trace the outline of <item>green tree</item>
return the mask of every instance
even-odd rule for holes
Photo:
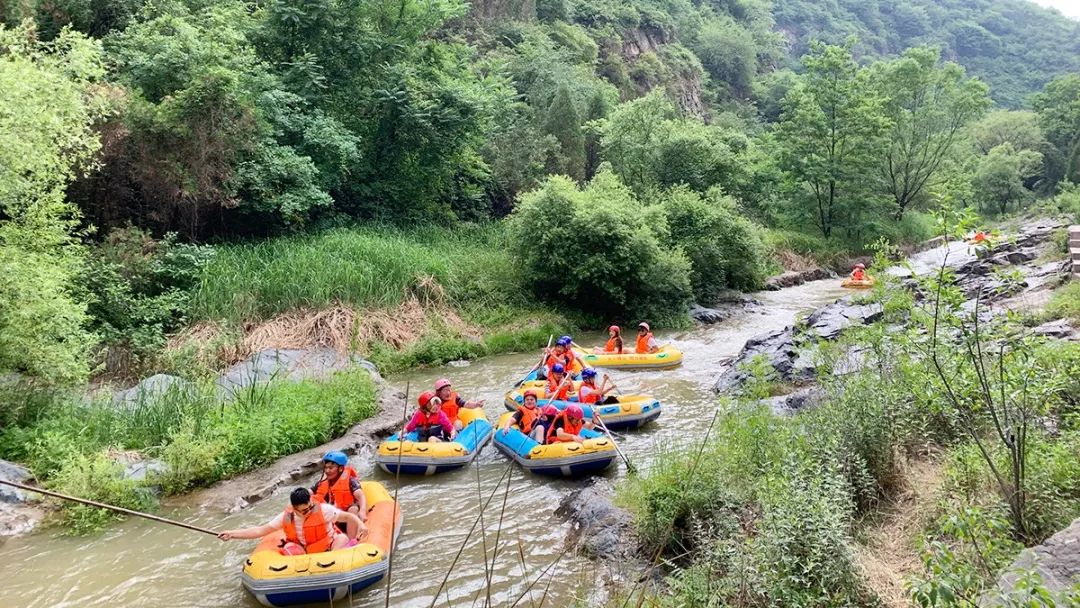
[[[567,88],[560,87],[547,111],[544,132],[554,137],[559,145],[558,153],[551,158],[548,165],[550,173],[564,174],[579,182],[585,180],[586,163],[585,137],[581,128],[581,119]]]
[[[728,87],[733,96],[744,97],[748,95],[757,70],[757,46],[751,32],[730,18],[716,18],[708,21],[703,25],[691,47],[700,60],[702,65],[712,78]]]
[[[973,186],[981,207],[1003,214],[1007,212],[1010,205],[1014,203],[1019,205],[1030,196],[1030,191],[1024,187],[1024,181],[1039,171],[1042,163],[1042,157],[1040,153],[1028,150],[1016,151],[1010,143],[1005,143],[990,150],[988,154],[979,161],[973,180]]]
[[[64,200],[64,190],[78,172],[88,170],[101,143],[90,127],[107,109],[100,81],[105,72],[100,44],[70,30],[62,30],[52,43],[40,43],[28,21],[18,28],[0,27],[0,237],[0,271],[5,278],[0,289],[0,372],[17,372],[44,382],[75,382],[88,374],[88,350],[95,339],[86,329],[86,303],[75,299],[77,277],[85,262],[85,252],[76,234],[80,221],[77,209]]]
[[[1041,93],[1035,96],[1033,107],[1038,114],[1040,123],[1047,139],[1056,146],[1064,158],[1064,178],[1074,183],[1080,183],[1080,74],[1071,74],[1052,80]]]
[[[780,148],[780,164],[790,181],[803,187],[796,201],[811,215],[824,236],[829,238],[836,227],[852,224],[866,193],[866,187],[878,158],[875,152],[881,148],[882,136],[891,125],[884,111],[884,100],[870,87],[870,71],[858,66],[852,57],[850,48],[814,43],[810,53],[802,59],[806,72],[801,82],[785,96],[783,113],[777,131]]]
[[[926,47],[915,47],[907,50],[901,58],[875,65],[876,82],[886,100],[885,111],[892,120],[887,136],[889,144],[881,161],[879,170],[884,187],[895,203],[894,215],[897,220],[902,219],[905,212],[925,196],[927,186],[936,176],[942,165],[950,156],[964,126],[983,113],[990,104],[987,85],[973,78],[967,78],[961,65],[950,62],[940,64],[940,51]]]

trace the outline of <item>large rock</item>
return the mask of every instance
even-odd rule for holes
[[[563,498],[555,513],[560,516],[567,517],[573,524],[567,543],[591,558],[622,560],[635,555],[638,544],[633,536],[633,519],[631,514],[625,510],[617,507],[611,502],[610,489],[603,490],[593,485],[572,492]]]
[[[24,491],[0,484],[0,538],[8,536],[20,535],[32,531],[45,515],[45,511],[40,502],[29,496]],[[20,465],[8,461],[0,460],[0,479],[26,484],[32,481],[32,475],[30,471]]]
[[[998,588],[1004,595],[1012,592],[1022,573],[1033,571],[1039,575],[1045,588],[1053,594],[1062,595],[1074,585],[1080,584],[1080,517],[1068,527],[1054,535],[1041,545],[1023,551],[998,582]],[[1002,605],[993,599],[988,598],[979,603],[984,606],[997,606]],[[1062,606],[1071,605],[1063,602],[1058,604]]]
[[[230,393],[247,386],[268,382],[275,379],[283,379],[297,381],[313,378],[323,378],[335,372],[362,366],[378,378],[377,368],[372,363],[354,355],[342,354],[331,348],[318,348],[316,349],[269,349],[257,352],[247,359],[229,368],[217,381],[218,386]]]
[[[776,276],[767,279],[764,286],[765,289],[773,291],[788,287],[799,285],[810,281],[834,278],[836,275],[828,269],[818,267],[804,271],[788,271]]]
[[[1063,319],[1051,321],[1035,327],[1032,331],[1035,335],[1057,339],[1070,340],[1077,340],[1080,336],[1080,332],[1067,321]]]
[[[839,337],[843,330],[856,325],[864,325],[872,323],[880,319],[883,313],[881,306],[877,304],[864,305],[854,304],[851,297],[846,297],[834,303],[821,308],[811,314],[806,320],[806,325],[809,331],[822,339],[833,340]]]
[[[747,341],[739,355],[725,365],[723,371],[714,384],[714,390],[723,393],[735,390],[751,377],[743,368],[755,357],[762,355],[782,379],[789,379],[793,370],[798,353],[794,339],[794,331],[792,327],[757,335]]]
[[[780,415],[792,415],[801,411],[814,408],[822,404],[826,396],[826,391],[818,385],[801,388],[789,394],[775,397],[765,400],[775,414]]]
[[[25,484],[33,478],[31,472],[23,466],[4,460],[0,460],[0,480],[8,481],[23,484]],[[27,500],[25,493],[19,489],[4,485],[0,485],[0,502],[13,503],[21,503]]]
[[[124,408],[132,408],[149,401],[155,400],[167,394],[194,394],[195,388],[193,384],[179,377],[165,374],[157,374],[143,380],[132,388],[120,391],[114,394],[112,400],[114,405]]]

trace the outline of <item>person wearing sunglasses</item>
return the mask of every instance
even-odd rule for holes
[[[306,553],[316,553],[346,548],[366,536],[366,527],[355,514],[340,510],[331,504],[314,502],[308,488],[295,488],[290,495],[290,506],[282,513],[263,525],[221,532],[218,536],[223,541],[235,539],[258,539],[278,530],[284,530],[285,537],[279,550],[283,555],[296,555]],[[348,530],[356,530],[356,537],[350,538],[335,527],[336,523],[345,523]]]

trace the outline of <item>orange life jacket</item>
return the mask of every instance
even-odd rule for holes
[[[578,399],[580,403],[587,404],[595,404],[599,402],[601,396],[598,387],[589,385],[583,381],[578,391]]]
[[[635,349],[636,353],[650,353],[649,344],[650,340],[653,338],[653,334],[649,332],[644,335],[639,335],[636,340],[636,347]]]
[[[346,466],[332,486],[327,478],[319,482],[312,497],[316,503],[328,502],[341,510],[346,510],[356,502],[350,487],[350,480],[359,477],[356,471],[350,466]]]
[[[457,420],[459,412],[458,395],[456,392],[452,392],[448,399],[442,401],[441,407],[442,411],[446,413],[447,417],[453,422]]]
[[[576,360],[572,352],[568,349],[561,355],[550,354],[545,361],[545,367],[549,372],[556,363],[562,364],[567,372],[571,372]]]
[[[852,271],[851,278],[854,280],[860,281],[865,280],[865,270],[857,268]]]
[[[563,378],[556,381],[553,374],[548,376],[547,394],[548,392],[550,399],[562,400],[567,401],[572,382],[562,383]],[[555,393],[560,384],[563,386]]]
[[[305,543],[300,543],[295,524],[295,514],[291,506],[286,509],[283,518],[283,530],[285,534],[286,541],[298,544],[304,547],[306,553],[317,553],[326,551],[331,547],[333,539],[328,530],[329,526],[323,515],[321,506],[317,502],[315,508],[304,517],[303,528]]]
[[[584,420],[579,421],[577,425],[572,425],[566,415],[565,409],[555,417],[547,433],[546,443],[559,442],[557,441],[568,442],[572,442],[572,439],[559,439],[556,426],[556,421],[563,419],[563,424],[562,429],[567,433],[574,435],[579,434],[584,427]]]
[[[611,337],[606,343],[604,349],[605,352],[617,352],[621,354],[621,348],[617,342],[621,339],[618,337]]]
[[[531,432],[536,421],[540,418],[541,414],[540,408],[538,407],[529,408],[521,405],[518,409],[521,414],[521,419],[520,424],[522,432],[527,435]]]

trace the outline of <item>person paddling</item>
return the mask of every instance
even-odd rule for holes
[[[595,369],[589,368],[582,371],[582,382],[578,390],[578,401],[584,404],[594,405],[595,404],[601,404],[618,403],[617,397],[607,395],[607,393],[615,389],[614,385],[607,387],[608,379],[606,375],[603,382],[600,387],[597,387],[596,380],[597,373]]]
[[[458,395],[452,388],[451,381],[445,378],[440,378],[434,383],[435,394],[441,401],[441,407],[443,411],[452,422],[456,430],[461,430],[464,426],[462,422],[459,418],[459,412],[461,408],[470,409],[479,408],[483,406],[484,400],[467,401]]]
[[[532,390],[526,390],[523,396],[523,405],[518,407],[514,414],[505,421],[501,429],[504,434],[509,431],[510,425],[517,425],[521,432],[530,437],[539,443],[543,444],[551,421],[549,417],[549,408],[557,413],[553,406],[546,406],[542,409],[537,406],[537,393]]]
[[[585,438],[579,435],[584,428],[593,429],[593,421],[585,421],[583,409],[575,404],[571,404],[558,414],[552,422],[547,437],[546,443],[567,442],[584,442]]]
[[[290,495],[290,506],[281,514],[260,526],[224,531],[217,536],[224,541],[236,539],[258,539],[278,530],[284,530],[285,537],[279,550],[284,555],[308,554],[344,549],[367,535],[366,527],[355,514],[340,510],[330,504],[314,502],[308,488],[295,488]],[[357,532],[350,536],[337,530],[336,523],[345,523],[348,528]]]
[[[412,418],[405,426],[402,436],[415,430],[417,431],[421,442],[433,442],[452,441],[456,434],[453,424],[441,407],[441,401],[433,391],[426,391],[418,397],[419,408]]]
[[[562,364],[557,363],[551,368],[551,372],[548,376],[547,385],[545,389],[545,398],[564,401],[569,399],[572,382],[563,382],[566,376],[566,372]]]
[[[645,322],[641,322],[638,326],[638,334],[635,347],[635,352],[639,354],[655,353],[660,349],[651,331],[649,324]]]
[[[358,473],[348,463],[348,457],[341,451],[332,451],[323,456],[323,477],[311,489],[312,498],[316,502],[331,504],[337,508],[355,514],[363,523],[367,518],[367,509],[365,496],[362,490]],[[355,532],[349,535],[355,538]],[[350,533],[346,528],[345,532]]]
[[[557,364],[562,365],[564,369],[573,375],[579,372],[586,367],[586,366],[579,356],[574,353],[571,348],[573,341],[572,337],[568,335],[564,335],[559,338],[554,346],[546,350],[548,354],[543,367],[549,376],[552,368]]]

